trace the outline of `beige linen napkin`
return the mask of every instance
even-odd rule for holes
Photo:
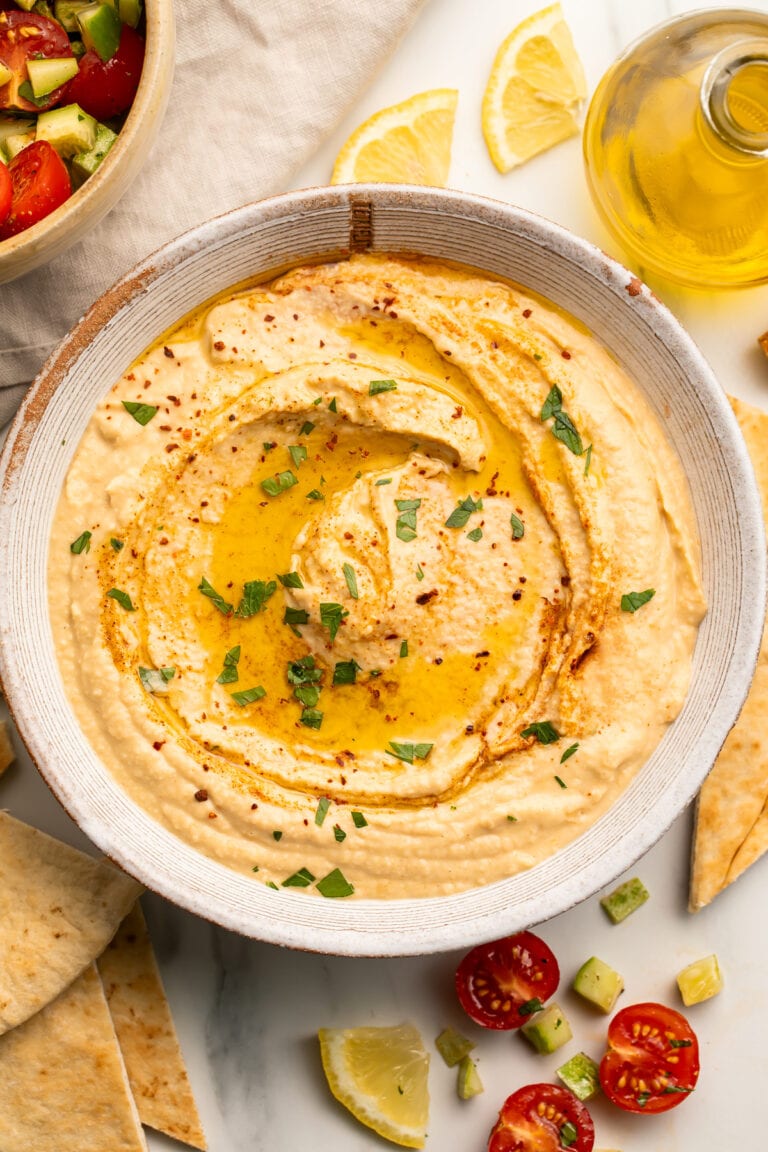
[[[137,261],[170,238],[205,219],[282,189],[374,78],[425,0],[213,0],[179,0],[176,6],[177,46],[175,77],[169,105],[160,134],[138,178],[107,217],[84,240],[50,264],[0,288],[0,427],[11,417],[25,389],[52,348],[100,293]]]

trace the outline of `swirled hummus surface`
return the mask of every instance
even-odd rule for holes
[[[331,265],[306,267],[214,303],[147,351],[100,403],[71,464],[55,520],[49,572],[50,610],[64,682],[76,715],[95,749],[129,795],[180,838],[260,882],[322,896],[410,897],[445,894],[502,879],[547,858],[601,817],[643,763],[683,704],[702,603],[693,515],[679,463],[640,391],[589,333],[559,311],[509,285],[433,263],[361,256]]]

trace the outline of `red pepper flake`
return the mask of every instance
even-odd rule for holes
[[[397,312],[391,310],[389,313],[390,318],[394,320],[395,320],[399,317],[398,316]]]
[[[515,601],[519,601],[520,600],[522,596],[522,592],[520,590],[516,590],[512,595],[512,599]]]
[[[319,341],[319,346],[321,349],[325,347],[325,343],[321,338]]]
[[[223,340],[218,340],[214,342],[213,346],[216,351],[223,351],[225,348],[225,344]]]
[[[423,593],[416,597],[416,603],[420,605],[425,605],[439,594],[437,589],[433,589]]]
[[[272,314],[265,314],[263,320],[264,318],[264,322],[269,323],[273,322],[275,318]]]
[[[293,315],[293,320],[296,321],[299,319],[299,314],[295,313]]]
[[[452,419],[456,420],[461,418],[463,414],[463,407],[460,405],[458,405],[452,414]]]
[[[523,317],[528,318],[532,315],[532,311],[530,308],[526,308],[522,313]]]
[[[161,425],[159,429],[160,430],[164,432],[168,432],[172,431],[172,425],[166,424],[165,425]]]
[[[159,751],[164,745],[165,741],[154,741],[153,746],[154,750]]]
[[[490,345],[491,349],[496,350],[498,349],[498,342],[494,340],[493,342],[492,340]]]
[[[181,406],[181,400],[177,397],[173,395],[168,395],[166,398],[176,407]]]
[[[163,351],[165,356],[169,358],[174,358],[174,353],[172,349],[168,346],[164,346]]]
[[[358,359],[357,358],[357,353],[353,352],[349,352],[348,354],[348,358],[352,360]]]
[[[252,803],[251,806],[251,810],[257,810],[258,808],[258,804],[256,803]]]
[[[169,453],[174,451],[178,449],[179,445],[176,443],[171,442],[165,446],[165,450]]]
[[[570,360],[572,358],[570,352],[564,349],[562,351],[561,349],[561,354],[562,358],[566,360]]]
[[[200,789],[194,793],[194,799],[198,802],[204,802],[208,800],[208,792],[204,789]]]
[[[161,545],[167,545],[169,542],[168,538],[164,536],[164,537],[160,538],[159,543]]]
[[[208,818],[211,819],[216,819],[217,817],[217,813],[213,812],[209,812],[208,814]]]

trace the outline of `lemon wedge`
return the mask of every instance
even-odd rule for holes
[[[345,142],[336,159],[331,180],[333,184],[359,182],[399,182],[444,187],[448,178],[453,130],[458,93],[455,89],[434,89],[413,96],[407,100],[377,112],[360,125]]]
[[[333,1095],[362,1123],[396,1144],[411,1148],[422,1148],[425,1142],[429,1103],[427,1079],[429,1058],[417,1029],[412,1025],[405,1023],[390,1027],[364,1027],[348,1029],[322,1029],[318,1032],[324,1071]]]
[[[519,24],[501,45],[497,53],[483,98],[482,129],[492,159],[499,172],[506,172],[579,131],[577,113],[587,93],[584,72],[558,2],[534,14]]]

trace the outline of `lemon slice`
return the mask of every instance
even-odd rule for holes
[[[482,128],[492,159],[499,172],[506,172],[579,131],[577,112],[587,93],[584,72],[558,2],[530,16],[515,28],[498,50],[484,95],[482,111]]]
[[[341,148],[335,163],[331,180],[332,184],[357,182],[398,182],[445,187],[449,173],[453,129],[458,93],[455,89],[435,89],[415,95],[403,102],[384,109],[374,114],[356,129]]]
[[[417,1029],[412,1025],[405,1023],[391,1027],[364,1027],[349,1029],[320,1029],[319,1034],[322,1063],[332,1093],[358,1120],[392,1142],[410,1148],[422,1148],[425,1142],[429,1103],[427,1080],[429,1058]]]

